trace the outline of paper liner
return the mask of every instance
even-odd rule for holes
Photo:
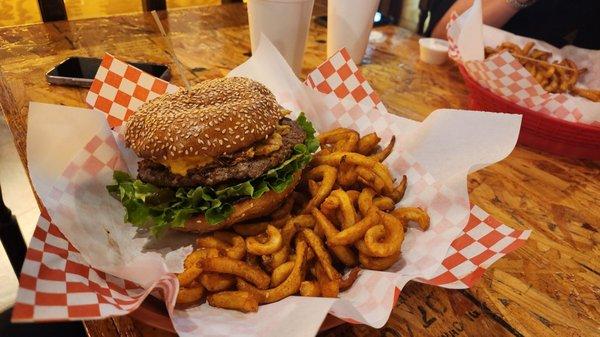
[[[47,209],[41,216],[21,274],[19,291],[13,313],[13,321],[28,321],[92,319],[125,314],[134,310],[153,289],[161,289],[176,329],[181,336],[203,335],[210,336],[309,336],[315,334],[326,314],[330,313],[350,322],[380,327],[385,324],[401,288],[411,279],[449,288],[470,287],[494,261],[524,244],[530,232],[514,230],[498,222],[477,206],[468,204],[465,174],[501,159],[508,154],[517,140],[519,117],[455,111],[438,111],[421,125],[387,113],[378,96],[360,73],[345,49],[334,55],[309,75],[305,86],[284,78],[294,75],[267,40],[249,61],[234,70],[231,74],[252,77],[270,86],[280,103],[289,108],[302,108],[320,131],[340,124],[355,128],[361,132],[376,131],[386,140],[396,134],[398,148],[386,162],[395,176],[407,174],[410,185],[402,204],[425,206],[432,219],[431,229],[425,233],[411,228],[406,236],[402,259],[388,272],[363,271],[354,286],[336,299],[291,297],[279,302],[263,306],[253,315],[213,308],[205,304],[188,310],[175,310],[174,305],[178,284],[174,274],[177,259],[165,259],[149,280],[142,277],[145,268],[134,270],[130,260],[91,266],[89,261],[97,261],[98,257],[80,253],[76,246],[91,239],[63,223],[76,213],[72,208],[74,195],[86,191],[85,180],[94,181],[101,171],[103,176],[115,168],[135,170],[135,157],[124,149],[119,134],[119,127],[135,108],[127,104],[126,110],[113,104],[97,104],[105,99],[112,103],[121,92],[121,85],[130,81],[134,86],[155,87],[147,77],[130,70],[130,66],[107,54],[86,101],[96,109],[88,114],[104,113],[109,126],[116,127],[114,132],[98,131],[68,163],[56,179],[31,179]],[[457,129],[452,123],[462,123],[467,119],[480,124],[482,135],[474,131],[472,136],[481,142],[470,142],[451,132],[441,132],[445,125]],[[110,204],[99,210],[88,204],[83,211],[103,219],[103,212],[110,212]],[[264,73],[264,61],[273,69],[282,68],[283,76],[270,78]],[[443,146],[460,147],[467,157],[458,159]],[[51,107],[37,105],[30,108],[30,118],[36,118],[38,109]],[[160,84],[163,92],[177,91],[176,86]],[[155,261],[156,252],[144,252],[148,261]],[[438,142],[439,152],[432,152],[429,142]],[[30,158],[30,172],[36,172],[35,158]],[[127,231],[120,227],[128,224],[116,223],[114,231]],[[107,268],[122,277],[106,274]],[[120,89],[115,95],[107,86]],[[74,236],[68,241],[61,232]],[[497,135],[488,131],[498,126]],[[88,246],[82,245],[79,250],[87,252]],[[92,184],[105,184],[104,178]],[[498,147],[491,151],[483,151],[487,147]],[[76,175],[80,185],[72,184]],[[142,286],[126,280],[136,279]],[[117,74],[121,80],[105,74]],[[147,101],[156,95],[147,94]]]
[[[180,88],[163,80],[148,74],[126,63],[115,59],[111,54],[106,54],[96,74],[86,98],[86,102],[92,107],[107,113],[107,122],[112,127],[118,126],[128,119],[131,114],[145,102],[157,97],[165,93],[171,93],[176,92]]]

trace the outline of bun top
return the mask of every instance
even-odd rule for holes
[[[232,77],[204,81],[194,86],[191,91],[183,90],[173,94],[166,94],[142,105],[129,119],[125,135],[126,144],[140,157],[160,162],[190,158],[209,157],[213,158],[226,154],[231,154],[249,146],[273,133],[281,117],[280,108],[273,94],[261,83],[243,77]]]

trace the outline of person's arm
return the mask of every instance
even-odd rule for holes
[[[519,7],[515,5],[511,5],[508,0],[482,0],[483,22],[488,25],[496,27],[501,27],[519,11]],[[436,25],[432,32],[432,37],[446,39],[446,26],[453,12],[457,12],[459,15],[472,6],[473,0],[457,0],[444,15]],[[523,1],[516,0],[515,3],[523,3],[534,2],[532,1]]]

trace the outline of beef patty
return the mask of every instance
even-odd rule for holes
[[[304,142],[306,136],[302,128],[295,122],[285,117],[280,124],[290,126],[289,131],[282,135],[282,146],[277,150],[272,152],[265,156],[247,158],[243,150],[234,154],[221,156],[203,168],[190,169],[185,176],[173,173],[165,166],[147,159],[140,161],[138,165],[138,180],[161,187],[180,187],[215,186],[224,183],[230,183],[257,178],[269,169],[277,166],[290,157],[294,146]]]

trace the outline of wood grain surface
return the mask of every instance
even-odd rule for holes
[[[533,234],[524,247],[502,259],[485,273],[483,280],[469,290],[449,290],[411,282],[403,290],[387,324],[379,330],[359,325],[343,325],[320,334],[327,337],[340,336],[595,336],[600,335],[600,233],[600,163],[560,158],[518,145],[511,155],[501,162],[469,175],[470,199],[501,221],[517,229],[533,229]],[[181,75],[193,82],[224,76],[227,72],[248,58],[250,50],[246,11],[244,5],[234,4],[194,9],[176,10],[162,13],[163,23],[170,32],[176,51],[185,67],[185,74],[178,73],[165,51],[165,45],[147,14],[55,23],[0,29],[0,54],[2,72],[0,83],[0,101],[22,159],[25,164],[27,102],[36,101],[83,107],[86,90],[48,85],[43,74],[64,58],[75,55],[101,57],[105,51],[125,60],[167,63],[174,72],[173,83],[182,84]],[[401,28],[388,26],[373,30],[362,71],[391,112],[415,120],[422,120],[436,108],[467,108],[467,90],[455,66],[451,64],[436,67],[418,62],[418,36]],[[90,337],[140,336],[149,337],[170,335],[125,317],[86,322]],[[303,68],[305,75],[325,59],[326,29],[312,23]],[[318,1],[314,14],[324,14],[324,4]]]

